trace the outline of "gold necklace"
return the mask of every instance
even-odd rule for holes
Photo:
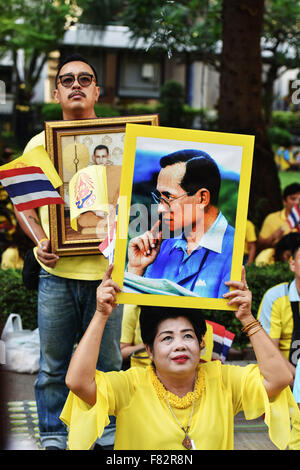
[[[176,416],[168,400],[167,394],[166,393],[165,397],[168,407],[171,412],[177,423],[185,433],[185,436],[182,442],[183,448],[184,446],[187,450],[196,449],[194,442],[190,437],[188,434],[194,410],[195,398],[195,394],[193,400],[191,413],[190,415],[188,424],[186,428],[185,429]]]
[[[205,389],[205,379],[204,374],[201,367],[197,367],[197,377],[193,392],[188,392],[185,396],[181,398],[166,389],[162,383],[159,379],[153,367],[149,365],[150,378],[157,395],[161,400],[165,400],[166,394],[169,402],[173,408],[177,408],[184,409],[188,408],[193,404],[193,400],[197,400],[201,396]]]

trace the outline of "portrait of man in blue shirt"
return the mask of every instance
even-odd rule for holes
[[[153,279],[167,279],[171,281],[201,297],[207,297],[220,298],[228,289],[224,283],[230,279],[232,257],[234,238],[234,228],[228,224],[227,220],[218,208],[218,199],[221,183],[221,178],[219,168],[213,158],[204,151],[186,149],[174,152],[161,158],[160,163],[161,169],[158,175],[156,189],[151,195],[156,203],[160,220],[149,230],[142,235],[130,240],[128,248],[128,259],[127,272],[135,275]],[[167,227],[169,231],[169,237],[165,237],[163,227]]]

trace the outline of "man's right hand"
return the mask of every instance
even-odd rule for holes
[[[142,276],[145,270],[149,265],[153,263],[157,256],[159,252],[162,241],[162,232],[160,229],[160,220],[154,224],[154,225],[150,230],[146,232],[142,235],[138,237],[133,238],[129,243],[128,250],[128,258],[129,260],[127,268],[128,272],[130,272]]]
[[[43,242],[38,245],[37,252],[37,256],[40,262],[44,264],[46,266],[50,268],[54,268],[56,266],[57,260],[60,258],[55,254],[50,252],[50,240],[44,240]]]

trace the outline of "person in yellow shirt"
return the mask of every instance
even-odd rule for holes
[[[1,269],[5,270],[8,269],[22,269],[24,264],[24,255],[27,250],[32,249],[33,243],[26,236],[18,224],[16,224],[15,231],[12,236],[12,239],[7,245],[1,256]]]
[[[257,240],[256,231],[254,224],[249,220],[247,218],[246,227],[245,243],[244,254],[244,263],[245,265],[250,264],[254,261],[256,253],[256,244]]]
[[[23,268],[24,262],[24,252],[19,249],[19,246],[12,241],[10,245],[3,251],[1,258],[1,269],[3,270],[12,269],[16,269],[20,270]]]
[[[59,257],[50,250],[48,207],[42,206],[37,213],[34,209],[23,212],[39,243],[35,250],[35,256],[41,267],[39,279],[38,296],[38,324],[41,342],[41,360],[35,390],[39,420],[39,435],[43,447],[50,450],[65,449],[67,444],[67,430],[59,419],[68,391],[65,384],[65,377],[74,346],[82,335],[93,316],[96,304],[96,290],[107,268],[108,262],[100,252],[96,255],[68,256]],[[63,120],[74,120],[96,118],[94,107],[100,95],[96,70],[85,58],[77,54],[66,58],[59,66],[55,81],[54,99],[62,106]],[[104,342],[98,358],[98,368],[103,371],[120,370],[122,363],[120,348],[120,339],[122,315],[122,307],[118,306],[106,325],[103,338]],[[114,441],[115,425],[113,416],[111,422],[104,432],[100,444],[103,448],[112,448]],[[40,145],[45,145],[45,135],[43,131],[31,139],[24,150],[24,154]],[[19,222],[25,233],[34,240],[18,211],[15,211]]]
[[[291,257],[290,262],[290,268],[295,274],[294,280],[290,283],[285,282],[275,285],[266,292],[260,304],[257,317],[268,334],[287,362],[288,366],[295,377],[293,388],[294,395],[298,403],[300,403],[300,397],[299,393],[300,387],[300,363],[299,359],[300,329],[299,309],[300,295],[300,233],[292,233],[283,238],[289,237],[289,249]],[[296,419],[293,423],[292,429],[291,440],[289,444],[289,449],[294,450],[300,450],[300,420]]]
[[[291,232],[281,238],[274,248],[269,248],[264,250],[257,255],[255,259],[255,263],[257,266],[267,264],[273,264],[276,262],[288,262],[292,255],[293,250],[293,246],[299,241],[300,235],[298,232]]]
[[[285,359],[290,370],[294,377],[295,369],[298,359],[298,355],[297,351],[300,340],[300,324],[299,313],[300,291],[300,237],[295,242],[292,252],[292,256],[290,262],[290,270],[296,275],[291,283],[283,282],[274,286],[267,290],[263,297],[259,307],[257,316],[263,327]]]
[[[139,321],[140,307],[136,305],[124,305],[121,332],[120,345],[123,361],[123,368],[134,365],[143,367],[152,363],[147,353],[141,337],[140,326]]]
[[[8,246],[10,247],[6,248],[2,254],[1,261],[1,268],[2,270],[13,269],[22,269],[24,264],[24,261],[22,257],[20,257],[18,247],[14,246]]]
[[[104,373],[96,370],[96,364],[104,327],[117,302],[117,295],[122,289],[110,278],[114,266],[110,266],[97,292],[97,307],[93,318],[71,360],[66,379],[70,392],[60,418],[69,426],[69,449],[89,449],[107,422],[107,415],[113,412],[117,417],[115,450],[233,450],[234,415],[243,409],[247,419],[254,419],[265,413],[265,421],[268,425],[270,438],[280,449],[285,449],[290,439],[290,416],[299,418],[299,410],[288,384],[293,378],[280,353],[251,312],[251,294],[247,286],[244,269],[241,282],[230,281],[226,284],[234,289],[224,295],[230,306],[236,305],[235,317],[240,321],[252,344],[258,363],[246,366],[222,365],[220,361],[211,361],[199,364],[202,342],[206,329],[206,322],[198,310],[188,308],[151,306],[143,307],[140,316],[141,335],[147,351],[154,364],[145,368],[133,367],[125,371]]]
[[[282,210],[271,213],[265,218],[260,231],[258,241],[258,251],[260,251],[269,248],[273,248],[283,236],[293,231],[298,231],[295,229],[291,229],[287,221],[287,218],[291,211],[294,205],[300,202],[300,184],[296,182],[286,186],[283,192],[283,203],[284,207]]]

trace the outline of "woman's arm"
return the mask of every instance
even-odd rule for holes
[[[118,285],[111,280],[111,274],[114,266],[110,265],[102,281],[97,290],[97,305],[95,313],[86,331],[76,349],[71,360],[66,377],[66,384],[70,390],[87,403],[93,406],[96,401],[96,392],[95,373],[102,337],[106,322],[116,305],[116,294],[121,291]]]
[[[254,261],[256,253],[256,242],[249,242],[249,251],[247,265],[250,264]]]
[[[125,360],[133,353],[137,353],[137,352],[145,350],[145,347],[143,343],[136,345],[134,345],[130,343],[122,343],[121,341],[120,346],[121,352],[123,360]]]
[[[223,295],[224,298],[230,299],[227,305],[232,305],[236,304],[239,307],[235,313],[236,317],[241,321],[242,325],[246,330],[256,356],[259,368],[263,377],[263,383],[269,397],[274,396],[291,383],[293,377],[284,359],[281,354],[265,331],[258,322],[251,325],[251,323],[256,321],[251,312],[251,304],[252,296],[247,286],[244,267],[243,269],[241,282],[235,281],[226,282],[227,286],[235,288],[236,289]]]
[[[290,371],[292,375],[293,378],[290,384],[288,384],[292,387],[294,382],[295,372],[295,367],[282,353],[279,348],[279,339],[271,338],[271,340],[276,347],[280,352],[280,353],[284,360],[286,365]]]

